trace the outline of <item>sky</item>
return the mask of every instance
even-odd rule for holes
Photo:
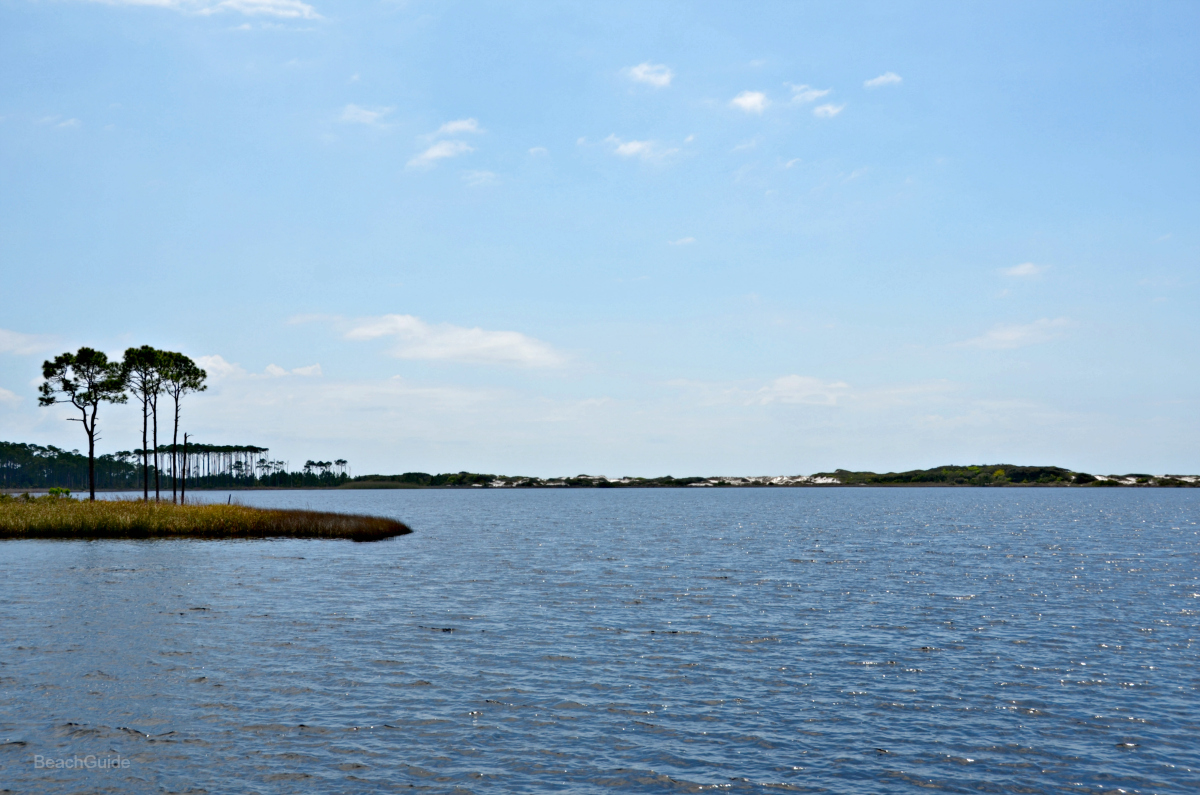
[[[465,470],[507,474],[640,476],[807,474],[839,468],[884,471],[970,463],[1046,464],[1099,473],[1200,473],[1200,146],[1200,5],[1193,2],[568,3],[285,0],[0,0],[0,440],[86,449],[86,437],[65,408],[37,406],[42,360],[86,344],[114,355],[142,343],[189,354],[208,370],[209,391],[185,399],[182,425],[198,442],[265,445],[281,461],[348,459],[355,474]],[[100,453],[140,446],[140,411],[130,404],[102,408]]]

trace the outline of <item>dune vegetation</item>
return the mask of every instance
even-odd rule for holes
[[[300,510],[263,509],[231,504],[178,504],[137,500],[101,500],[93,502],[76,500],[55,488],[54,493],[41,497],[0,495],[0,539],[146,539],[169,538],[219,539],[240,538],[338,538],[359,541],[376,541],[412,532],[404,523],[386,518]]]

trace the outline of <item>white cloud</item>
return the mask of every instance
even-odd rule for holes
[[[793,94],[791,102],[798,104],[802,104],[812,102],[831,93],[831,89],[819,90],[807,85],[790,85]]]
[[[889,71],[877,77],[864,81],[864,87],[869,88],[876,88],[902,83],[902,78],[895,73]]]
[[[195,362],[204,370],[211,379],[218,380],[239,375],[244,375],[246,371],[238,365],[227,362],[219,355],[198,356]]]
[[[0,353],[10,353],[20,355],[32,355],[49,349],[53,343],[53,338],[42,335],[30,335],[0,328]]]
[[[764,93],[753,91],[744,91],[731,100],[730,105],[738,108],[748,113],[752,113],[761,114],[769,104],[769,101]]]
[[[51,125],[58,129],[67,129],[82,127],[82,122],[76,118],[63,119],[61,115],[51,115],[38,118],[34,122],[40,125]]]
[[[278,377],[290,375],[295,375],[304,377],[323,376],[321,366],[318,364],[295,368],[290,371],[271,363],[265,369],[265,375],[273,377]]]
[[[1061,336],[1062,331],[1073,324],[1066,318],[1049,319],[1043,318],[1027,324],[999,325],[981,336],[959,343],[962,347],[974,347],[986,349],[1012,349],[1047,342]]]
[[[669,241],[669,245],[676,246],[689,245],[695,243],[695,237],[685,237],[673,241]]]
[[[17,405],[21,400],[21,398],[13,392],[0,386],[0,404]]]
[[[926,411],[944,395],[957,389],[955,385],[943,381],[922,383],[886,385],[867,388],[856,388],[843,381],[826,381],[815,377],[793,374],[774,379],[762,385],[678,380],[667,384],[682,389],[694,395],[697,405],[711,407],[763,406],[780,405],[837,407],[839,411],[856,412],[860,417],[864,413],[912,406]]]
[[[465,183],[470,186],[475,187],[486,186],[498,183],[498,175],[493,172],[484,170],[465,171],[462,176]]]
[[[237,364],[230,363],[217,354],[197,357],[197,364],[206,371],[210,380],[217,381],[245,378],[253,379],[276,378],[291,375],[306,377],[323,375],[320,363],[288,370],[273,363],[266,366],[262,374],[256,374],[248,373],[244,368]],[[293,319],[292,322],[304,322],[315,319],[321,316],[312,316],[302,319]]]
[[[456,135],[466,133],[482,133],[486,131],[479,124],[475,118],[467,118],[444,123],[433,135],[434,137]]]
[[[651,141],[639,141],[635,140],[627,141],[623,141],[619,139],[614,135],[610,135],[605,141],[613,144],[615,153],[624,157],[632,157],[636,156],[647,157],[652,151],[655,143]]]
[[[1003,268],[999,271],[1006,276],[1022,278],[1035,277],[1040,275],[1047,269],[1046,266],[1040,266],[1030,262],[1026,262],[1007,268]]]
[[[653,64],[649,62],[645,62],[636,66],[627,68],[622,71],[629,79],[659,88],[669,87],[675,73],[666,66],[661,64]]]
[[[771,403],[825,405],[835,405],[838,399],[848,393],[849,384],[840,381],[834,382],[825,382],[813,377],[794,375],[789,375],[777,379],[755,391],[746,401],[747,404],[766,405]]]
[[[430,146],[423,152],[410,160],[406,166],[413,168],[429,168],[439,160],[454,157],[474,151],[473,147],[461,141],[440,141]]]
[[[291,19],[320,19],[319,15],[312,6],[299,0],[224,0],[206,8],[200,13],[209,14],[216,13],[227,10],[253,16],[257,15]]]
[[[845,105],[835,105],[830,103],[818,106],[813,110],[813,114],[819,118],[832,118],[838,115],[844,109]]]
[[[284,19],[306,19],[313,20],[322,18],[313,6],[299,0],[91,0],[110,5],[145,6],[164,8],[190,13],[209,15],[227,11],[250,16],[268,16]]]
[[[624,141],[611,134],[604,142],[613,145],[615,154],[622,157],[631,158],[637,157],[646,160],[656,160],[678,152],[677,148],[664,148],[656,142],[651,140],[640,141],[636,140]]]
[[[547,148],[539,146],[529,148],[528,153],[533,156],[544,156],[549,155],[549,151]]]
[[[347,104],[343,110],[339,120],[344,123],[354,123],[372,126],[377,126],[381,124],[383,118],[394,110],[390,107],[370,109],[353,104]]]
[[[551,367],[561,365],[566,359],[547,344],[515,331],[494,331],[443,324],[431,325],[414,316],[392,314],[362,320],[344,336],[352,340],[369,340],[384,337],[393,337],[398,341],[391,354],[402,359],[448,361],[468,363],[503,364],[531,367]]]

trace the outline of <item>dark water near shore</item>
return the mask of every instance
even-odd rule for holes
[[[241,492],[234,498],[248,504],[358,511],[395,516],[414,526],[415,534],[377,544],[325,541],[0,542],[0,791],[27,793],[548,792],[778,791],[881,792],[1200,792],[1200,681],[1197,627],[1200,604],[1200,496],[1194,491],[900,489],[762,490]],[[127,758],[127,769],[39,771],[34,760],[88,756]]]

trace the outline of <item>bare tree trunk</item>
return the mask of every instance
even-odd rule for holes
[[[172,491],[173,503],[176,502],[176,484],[178,480],[178,470],[176,464],[178,460],[178,440],[179,410],[179,401],[177,395],[174,399],[174,422],[172,452]]]
[[[149,485],[149,479],[147,438],[148,428],[148,403],[143,400],[143,443],[142,447],[143,471],[144,501],[148,501]]]
[[[159,457],[157,438],[157,397],[156,395],[151,405],[152,409],[153,437],[155,486],[156,502],[160,499]]]
[[[184,465],[183,472],[183,478],[181,482],[180,500],[180,504],[186,504],[186,482],[188,466],[187,451],[187,444],[188,434],[184,433],[183,460]]]
[[[89,500],[95,502],[95,480],[94,457],[94,449],[96,425],[96,416],[99,405],[94,405],[92,409],[91,422],[90,427],[87,418],[88,414],[86,408],[82,409],[83,417],[82,421],[89,440],[88,467],[89,495]]]

